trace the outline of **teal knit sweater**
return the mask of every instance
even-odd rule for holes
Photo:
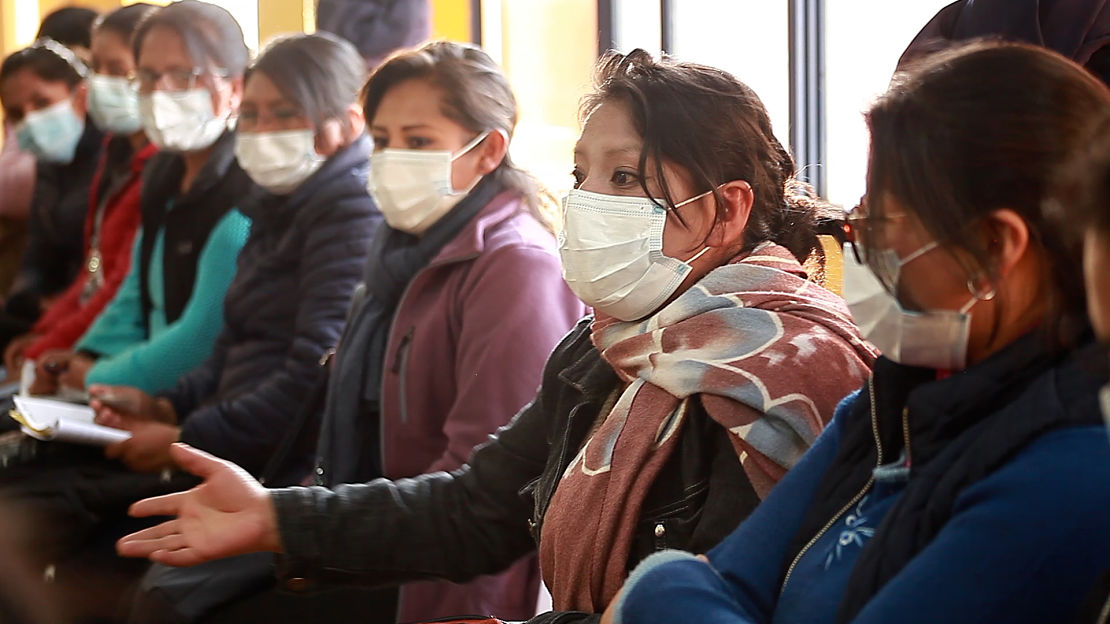
[[[149,294],[152,305],[147,323],[143,324],[139,272],[141,235],[134,240],[132,268],[113,300],[79,341],[75,347],[101,354],[100,358],[87,374],[86,385],[99,384],[134,386],[149,393],[154,393],[174,386],[180,376],[196,367],[207,358],[223,325],[223,297],[236,272],[237,257],[248,236],[251,221],[237,210],[230,210],[220,221],[210,234],[198,259],[196,278],[192,294],[179,318],[171,324],[166,322],[163,277],[164,232],[158,232],[148,268]]]

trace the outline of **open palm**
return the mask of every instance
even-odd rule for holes
[[[204,479],[203,483],[190,490],[140,501],[131,506],[130,515],[141,517],[165,515],[177,516],[171,520],[122,538],[116,546],[120,555],[134,557],[148,557],[153,561],[176,566],[189,566],[215,559],[251,552],[280,549],[274,510],[267,490],[240,467],[185,445],[175,444],[171,450],[172,457],[181,468]]]

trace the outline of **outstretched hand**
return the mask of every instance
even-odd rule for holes
[[[169,454],[179,467],[203,479],[203,483],[190,490],[143,500],[131,505],[130,514],[137,517],[168,515],[177,518],[122,538],[117,544],[119,555],[131,557],[147,557],[156,562],[174,566],[189,566],[216,559],[257,551],[281,551],[275,511],[268,491],[247,472],[238,466],[183,444],[174,444]]]

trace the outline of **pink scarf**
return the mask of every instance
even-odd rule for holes
[[[711,418],[732,433],[733,446],[756,492],[763,497],[809,447],[842,398],[863,384],[876,353],[861,339],[842,299],[808,280],[801,266],[786,249],[769,243],[713,271],[650,318],[639,322],[595,321],[592,336],[595,346],[626,384],[615,405],[566,470],[554,494],[544,521],[540,544],[541,568],[557,610],[601,611],[613,599],[625,579],[631,544],[646,493],[677,446],[692,400],[699,400]]]

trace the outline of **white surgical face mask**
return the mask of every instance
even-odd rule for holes
[[[607,195],[575,189],[564,199],[564,225],[558,239],[564,279],[569,287],[583,302],[601,312],[624,321],[641,319],[658,309],[676,290],[692,269],[690,263],[708,251],[707,247],[685,262],[663,254],[663,235],[667,214],[662,201],[649,198]],[[676,204],[676,208],[710,195],[710,191]]]
[[[89,114],[100,129],[116,134],[131,134],[143,129],[139,106],[139,97],[136,88],[126,78],[93,74],[86,78],[89,90]]]
[[[140,95],[140,109],[143,128],[150,140],[160,149],[177,152],[188,152],[201,150],[210,147],[228,127],[229,113],[216,117],[213,111],[210,91],[203,88],[194,88],[183,91],[156,91]]]
[[[238,132],[236,139],[236,156],[240,165],[256,184],[275,194],[289,193],[320,168],[325,159],[315,151],[315,132],[311,129],[257,133]]]
[[[887,358],[902,364],[944,370],[961,370],[965,367],[971,317],[969,310],[980,299],[974,296],[958,310],[932,310],[920,312],[906,310],[877,277],[870,267],[857,261],[850,247],[844,246],[844,276],[843,293],[852,315],[864,338],[880,349]],[[897,287],[901,267],[938,246],[933,242],[901,260],[892,250],[881,250],[876,260],[893,289]]]
[[[452,163],[484,140],[490,132],[485,132],[474,139],[456,153],[445,151],[398,149],[384,149],[371,155],[368,189],[391,228],[419,236],[437,222],[465,197],[481,178],[462,191],[454,190],[451,183]]]
[[[30,153],[42,162],[64,164],[72,162],[84,129],[85,121],[73,110],[72,100],[67,98],[48,107],[28,113],[16,128],[16,135],[21,149]]]

